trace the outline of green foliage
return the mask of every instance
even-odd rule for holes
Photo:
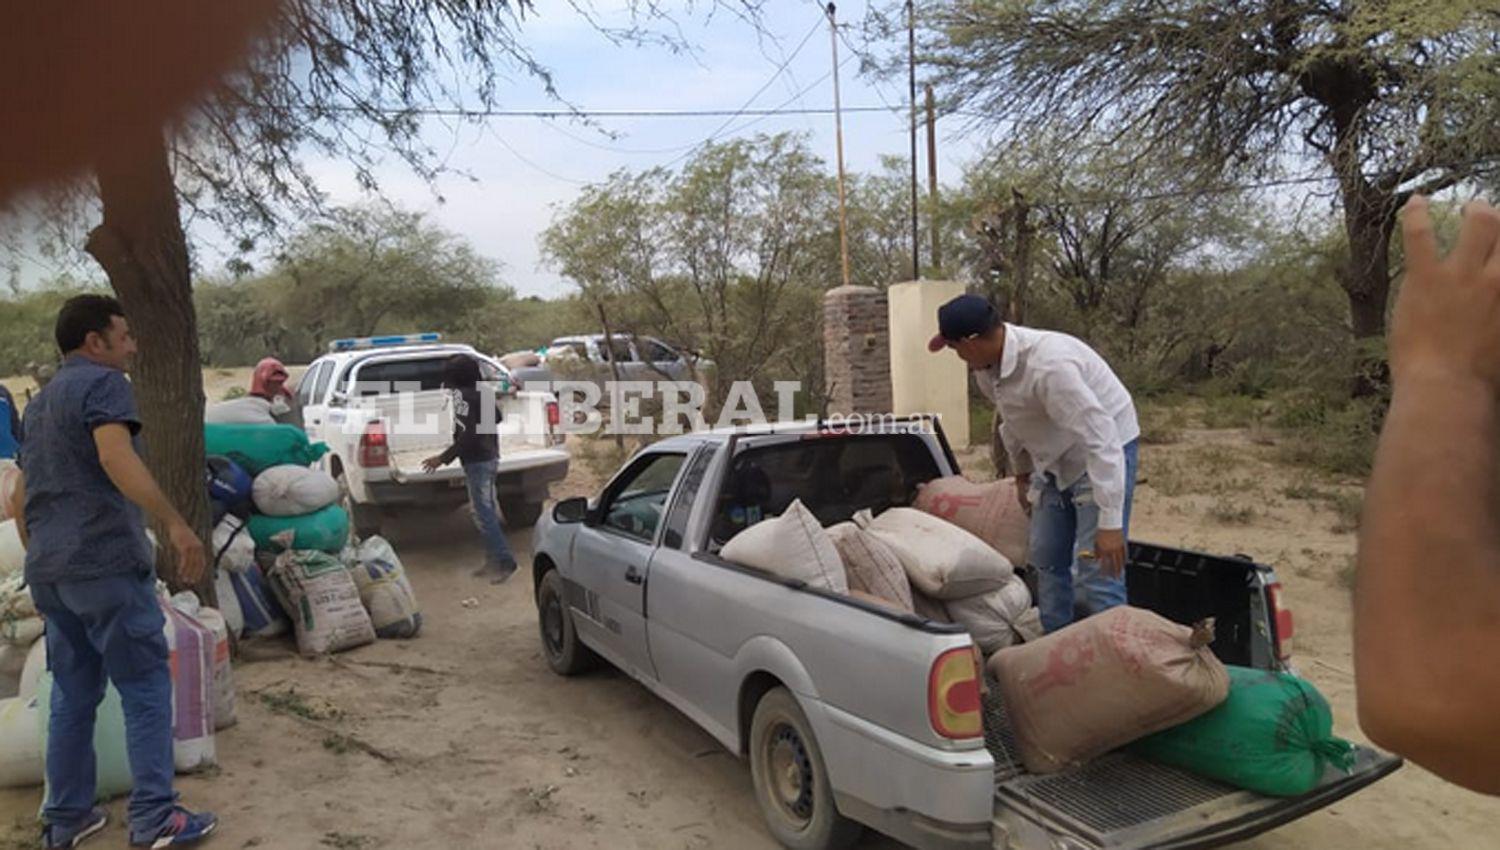
[[[19,293],[7,298],[0,298],[0,375],[11,376],[25,373],[31,364],[42,365],[55,362],[59,357],[54,335],[56,317],[63,303],[74,294],[102,291],[100,287],[92,287],[71,279],[64,278],[52,282],[38,291]]]

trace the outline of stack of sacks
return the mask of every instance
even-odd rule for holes
[[[44,628],[43,622],[35,607],[29,590],[24,586],[24,573],[16,572],[0,580],[0,642],[28,651],[34,642],[42,636]]]
[[[1009,560],[985,541],[951,523],[915,509],[894,507],[875,518],[866,510],[855,515],[854,524],[880,540],[897,556],[914,590],[912,607],[929,619],[950,619],[966,628],[986,656],[1019,641],[1035,639],[1041,635],[1040,619],[1023,581],[1016,575]],[[918,607],[917,596],[927,597]]]
[[[340,494],[337,482],[325,472],[308,468],[327,453],[326,444],[310,443],[304,431],[291,425],[206,424],[205,441],[208,454],[228,459],[253,478],[248,527],[258,549],[278,552],[283,550],[277,542],[285,532],[292,532],[292,548],[338,553],[348,538],[348,516],[337,504]]]
[[[350,558],[347,554],[345,561],[378,638],[411,638],[416,636],[422,626],[422,616],[406,573],[393,547],[383,537],[373,536],[362,542]]]
[[[834,542],[813,513],[804,506],[800,500],[794,500],[782,515],[761,521],[738,533],[722,547],[720,554],[725,560],[805,584],[810,587],[847,595],[850,589],[844,566]]]
[[[359,590],[353,578],[340,560],[323,552],[288,549],[289,540],[284,539],[278,542],[285,551],[278,555],[269,574],[270,583],[284,609],[291,613],[299,650],[303,655],[314,656],[342,651],[375,642],[376,636],[372,622],[361,601]]]
[[[986,665],[999,686],[1025,767],[1033,773],[1054,773],[1079,764],[1144,737],[1187,722],[1206,713],[1225,701],[1230,689],[1230,675],[1208,648],[1213,636],[1211,620],[1193,628],[1175,623],[1143,609],[1121,605],[1026,644],[999,650]]]
[[[983,540],[1002,554],[1014,565],[1023,565],[1027,562],[1029,542],[1029,518],[1019,503],[1014,477],[983,484],[969,481],[961,476],[950,476],[929,481],[920,487],[913,507],[954,524]]]
[[[231,662],[229,631],[226,619],[219,610],[203,606],[196,594],[191,591],[184,591],[171,597],[170,601],[173,608],[199,622],[213,633],[214,641],[212,676],[215,732],[236,723],[236,693]]]
[[[877,535],[862,528],[854,522],[843,522],[828,528],[828,534],[845,568],[850,595],[858,597],[871,597],[886,605],[908,612],[914,612],[914,600],[911,585],[899,556]]]

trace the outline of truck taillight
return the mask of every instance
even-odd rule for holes
[[[358,461],[360,466],[365,468],[378,467],[384,467],[389,465],[389,449],[387,433],[383,422],[376,421],[369,424],[360,438],[358,452]]]
[[[1292,654],[1294,625],[1292,613],[1283,600],[1283,587],[1277,582],[1266,587],[1270,618],[1274,631],[1275,654],[1280,661],[1288,661]]]
[[[549,429],[557,427],[560,423],[560,407],[558,402],[554,401],[550,401],[546,403],[546,416]]]
[[[931,670],[929,682],[929,711],[932,727],[941,737],[958,740],[978,737],[983,734],[979,670],[973,650],[968,646],[945,652],[936,659]]]

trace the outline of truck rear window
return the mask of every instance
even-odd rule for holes
[[[938,465],[926,441],[918,435],[863,435],[806,439],[747,449],[737,454],[720,495],[711,532],[714,543],[721,545],[746,527],[783,512],[797,498],[826,526],[849,520],[858,510],[871,509],[877,513],[889,507],[911,505],[919,485],[940,476]]]

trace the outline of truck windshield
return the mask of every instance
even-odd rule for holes
[[[917,435],[859,435],[803,439],[743,450],[736,456],[719,497],[712,527],[713,544],[720,545],[750,525],[782,513],[797,498],[826,526],[848,520],[862,508],[878,512],[890,507],[911,505],[919,485],[939,476],[939,467],[925,439]]]

